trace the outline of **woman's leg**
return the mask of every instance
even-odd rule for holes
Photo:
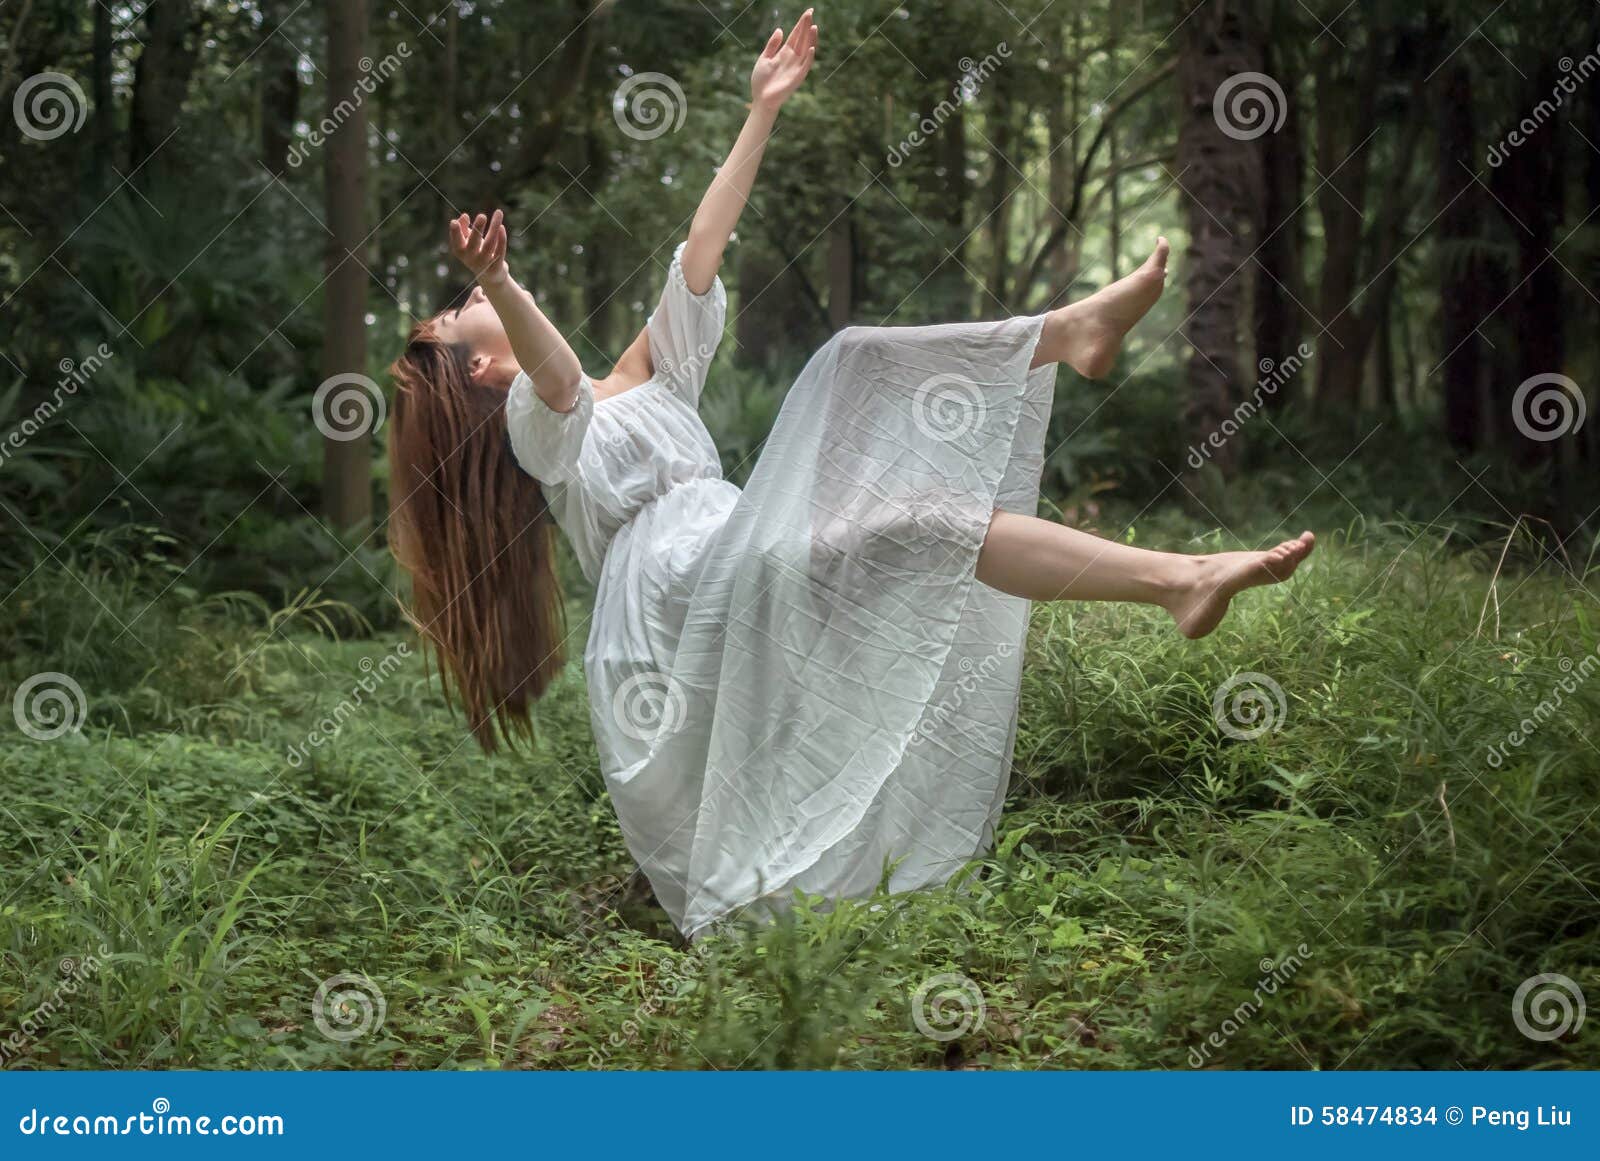
[[[1044,520],[1005,511],[995,511],[977,563],[976,578],[994,589],[1031,600],[1127,601],[1157,605],[1171,614],[1184,636],[1198,639],[1212,631],[1225,615],[1231,598],[1246,588],[1285,581],[1311,552],[1316,538],[1308,531],[1267,551],[1190,555],[1138,549]]]
[[[1099,378],[1111,370],[1126,334],[1158,300],[1165,282],[1169,245],[1164,237],[1159,239],[1155,250],[1137,270],[1086,298],[1050,312],[1046,317],[1032,366],[1037,367],[1052,363],[1066,363],[1086,378]]]

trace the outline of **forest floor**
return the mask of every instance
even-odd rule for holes
[[[85,696],[80,728],[48,740],[0,730],[4,793],[0,856],[0,1063],[10,1067],[497,1068],[670,1067],[1454,1068],[1600,1066],[1600,1018],[1548,1040],[1524,1034],[1561,1021],[1550,990],[1600,999],[1600,780],[1597,573],[1591,566],[1489,544],[1469,549],[1435,529],[1359,526],[1329,531],[1290,587],[1247,594],[1215,636],[1188,643],[1155,611],[1134,607],[1038,607],[1032,625],[1012,793],[994,852],[945,889],[860,901],[683,944],[635,875],[602,788],[576,665],[542,706],[534,751],[484,758],[446,707],[409,635],[334,639],[337,611],[308,600],[275,615],[248,598],[151,601],[160,583],[104,546],[30,573],[15,596],[29,612],[0,661],[6,690],[41,672],[69,677]],[[35,734],[51,732],[37,682],[17,709]]]

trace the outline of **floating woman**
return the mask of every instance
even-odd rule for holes
[[[1265,551],[1193,556],[1132,548],[1034,516],[1057,363],[1092,378],[1108,372],[1126,334],[1162,293],[1169,247],[1163,238],[1140,269],[1086,299],[1037,316],[911,328],[847,327],[817,351],[794,384],[744,490],[726,481],[697,403],[725,324],[726,295],[717,274],[780,109],[812,68],[819,34],[808,10],[786,38],[776,30],[753,67],[749,117],[672,256],[658,306],[607,376],[593,377],[508,267],[503,213],[452,221],[449,246],[478,283],[464,304],[419,324],[392,369],[398,388],[390,439],[393,549],[413,578],[413,617],[483,748],[530,731],[530,709],[562,665],[564,634],[552,517],[597,592],[584,664],[601,767],[627,843],[672,921],[690,937],[754,904],[781,905],[798,891],[835,899],[893,889],[939,884],[988,847],[1007,788],[1029,601],[1131,601],[1161,606],[1186,637],[1209,634],[1241,590],[1286,579],[1314,548],[1310,532]]]

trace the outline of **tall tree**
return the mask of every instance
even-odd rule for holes
[[[108,181],[116,133],[112,83],[114,42],[110,8],[104,4],[96,4],[93,13],[92,72],[93,116],[93,131],[95,148],[94,165],[97,186],[104,188]]]
[[[281,175],[285,172],[299,106],[299,82],[296,49],[283,26],[291,10],[286,0],[262,0],[264,38],[259,49],[260,86],[260,118],[262,145],[262,162],[272,174]]]
[[[1177,67],[1180,100],[1177,162],[1191,244],[1184,265],[1189,320],[1184,332],[1188,341],[1186,427],[1190,442],[1204,441],[1229,415],[1239,371],[1240,321],[1245,312],[1248,209],[1257,203],[1260,180],[1259,150],[1213,105],[1222,86],[1241,73],[1261,71],[1240,0],[1189,0]],[[1213,458],[1225,475],[1231,472],[1234,461],[1229,440]]]
[[[1301,213],[1304,181],[1301,93],[1294,80],[1299,64],[1292,51],[1290,15],[1282,1],[1273,5],[1270,20],[1263,30],[1262,53],[1263,71],[1282,85],[1287,97],[1282,129],[1259,138],[1262,151],[1262,195],[1256,229],[1260,239],[1255,257],[1254,331],[1256,356],[1278,363],[1296,354],[1303,337],[1303,256],[1304,232]],[[1281,409],[1295,390],[1298,379],[1291,379],[1266,398],[1267,406]]]
[[[1316,402],[1331,422],[1355,428],[1368,355],[1400,273],[1399,257],[1407,242],[1405,226],[1413,195],[1410,179],[1428,118],[1426,81],[1438,47],[1437,29],[1416,30],[1404,25],[1385,25],[1386,9],[1375,4],[1368,7],[1365,45],[1354,41],[1346,54],[1315,53],[1312,71],[1317,114],[1316,167],[1320,176],[1315,200],[1323,230],[1324,251],[1316,306],[1323,330],[1315,362]],[[1380,104],[1380,90],[1391,77],[1408,78],[1405,100]],[[1375,198],[1371,178],[1375,168],[1383,177]]]
[[[360,254],[366,234],[367,116],[358,87],[368,28],[367,0],[328,0],[327,117],[338,127],[326,145],[325,203],[328,232],[324,312],[323,380],[340,375],[358,375],[366,373],[366,299],[368,275]],[[351,438],[325,438],[323,500],[325,514],[338,529],[349,529],[371,521],[371,427],[353,434],[346,430],[349,421],[334,412],[334,405],[349,392],[324,391],[326,429]]]
[[[1484,219],[1483,195],[1474,173],[1478,159],[1472,68],[1466,59],[1452,59],[1435,82],[1436,157],[1438,212],[1440,334],[1444,429],[1452,445],[1460,452],[1470,453],[1480,447],[1485,365],[1479,328],[1485,313],[1481,227]]]
[[[130,114],[130,164],[138,170],[175,132],[202,40],[193,0],[163,0],[146,6],[144,17],[144,46],[135,67]]]

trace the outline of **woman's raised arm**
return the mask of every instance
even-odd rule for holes
[[[719,270],[725,249],[746,203],[780,107],[798,88],[813,64],[819,35],[811,10],[807,8],[787,38],[776,28],[753,68],[751,80],[752,103],[749,116],[723,165],[719,168],[693,218],[682,260],[685,278],[691,291],[699,295],[709,291]]]
[[[449,229],[451,252],[471,271],[502,324],[519,367],[527,373],[539,398],[555,411],[566,412],[574,406],[583,371],[578,358],[561,333],[540,310],[529,293],[510,274],[506,259],[508,240],[502,211],[496,209],[490,219],[481,214],[470,220],[465,213],[451,221]]]

